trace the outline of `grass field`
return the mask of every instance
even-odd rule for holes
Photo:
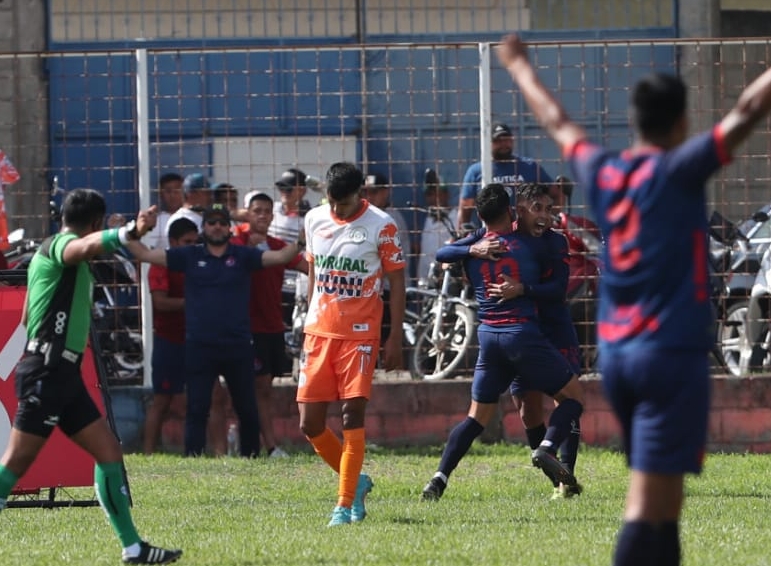
[[[550,502],[551,487],[541,474],[529,465],[528,451],[521,447],[476,445],[453,476],[441,502],[425,504],[418,495],[438,463],[439,449],[405,452],[370,450],[364,467],[376,485],[368,501],[368,517],[364,523],[330,529],[325,526],[336,497],[336,476],[316,457],[303,452],[284,460],[185,459],[175,456],[128,456],[127,465],[135,504],[134,515],[141,534],[153,542],[185,549],[180,565],[324,565],[347,564],[418,565],[609,565],[623,506],[627,474],[620,454],[592,449],[581,450],[578,474],[586,489],[582,497]],[[701,478],[689,480],[682,532],[684,564],[696,566],[739,564],[743,566],[771,564],[768,529],[771,456],[711,455]],[[120,564],[120,549],[100,508],[12,509],[0,513],[0,562],[3,566]],[[77,499],[90,498],[93,490],[69,490]]]

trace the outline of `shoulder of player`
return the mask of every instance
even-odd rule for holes
[[[568,247],[568,241],[567,236],[563,233],[550,228],[545,230],[543,235],[541,239],[547,244],[553,247],[557,248]]]

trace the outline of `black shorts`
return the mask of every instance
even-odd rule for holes
[[[267,375],[278,376],[283,374],[285,359],[286,361],[284,333],[253,333],[254,361],[254,376]]]
[[[27,355],[17,365],[15,375],[16,395],[18,399],[18,407],[13,426],[20,431],[48,438],[57,424],[66,436],[72,436],[102,416],[86,388],[81,375],[80,366],[66,361],[62,361],[54,368],[45,368],[43,355]]]

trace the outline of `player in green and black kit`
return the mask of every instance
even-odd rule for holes
[[[32,464],[56,426],[96,459],[95,482],[98,499],[123,547],[122,561],[132,564],[166,564],[178,559],[182,551],[157,548],[141,540],[132,521],[122,470],[122,453],[119,443],[87,391],[82,379],[80,366],[89,333],[93,279],[87,262],[98,254],[112,252],[131,240],[137,240],[154,226],[155,208],[140,212],[136,222],[120,228],[101,230],[106,210],[105,201],[98,192],[90,189],[76,189],[67,194],[62,209],[63,228],[59,233],[45,240],[31,261],[28,273],[28,289],[22,323],[26,324],[28,339],[25,355],[16,367],[15,379],[18,408],[8,446],[0,461],[0,511],[4,508],[8,496],[16,483]]]

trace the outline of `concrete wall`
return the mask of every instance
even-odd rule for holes
[[[451,428],[466,417],[470,398],[470,380],[450,380],[431,383],[411,381],[376,381],[366,416],[367,441],[381,446],[395,447],[443,445]],[[713,379],[712,411],[710,415],[708,449],[712,451],[771,453],[771,377],[748,379]],[[582,426],[582,442],[588,445],[617,448],[621,446],[620,429],[602,394],[601,383],[597,378],[583,381],[586,398]],[[149,392],[136,388],[115,389],[112,394],[119,433],[128,451],[140,450],[141,444],[144,402],[150,397]],[[308,449],[307,441],[299,431],[299,414],[294,398],[296,390],[291,384],[274,387],[274,421],[276,435],[282,445],[299,449]],[[483,440],[490,442],[502,441],[525,444],[524,429],[508,398],[502,396],[498,421],[490,426]],[[167,452],[181,452],[183,444],[184,406],[177,405],[163,427],[161,447]],[[335,416],[335,405],[330,410],[330,427],[340,432],[340,419]],[[544,406],[548,413],[551,403],[545,402]]]
[[[27,227],[28,235],[41,235],[48,225],[42,219],[48,198],[45,194],[45,176],[48,158],[48,88],[44,71],[44,64],[38,55],[46,47],[45,0],[25,0],[10,2],[0,2],[0,80],[0,146],[21,173],[22,179],[7,190],[5,197],[7,209],[12,214],[11,229],[21,226]]]

